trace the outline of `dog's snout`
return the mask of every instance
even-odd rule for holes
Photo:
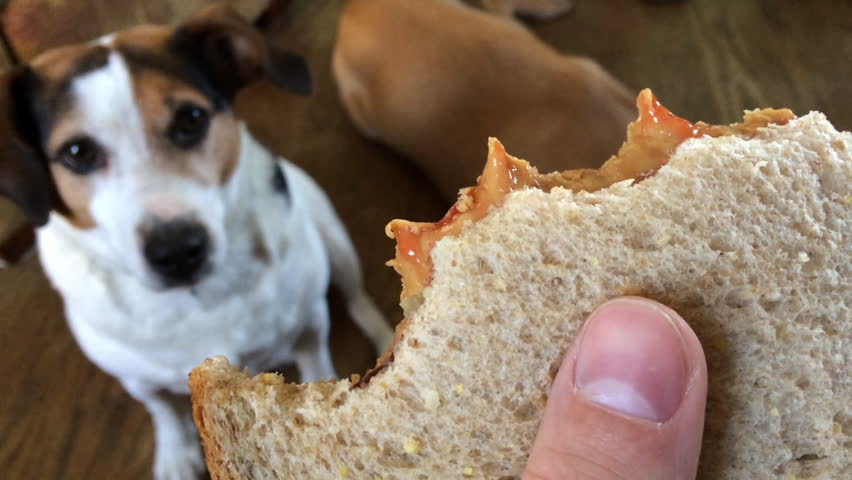
[[[210,249],[210,239],[207,230],[200,223],[187,221],[172,221],[156,225],[147,235],[144,242],[144,255],[150,266],[169,286],[191,284],[198,280],[200,274],[207,261]]]

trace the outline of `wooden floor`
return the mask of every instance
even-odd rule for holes
[[[844,0],[801,1],[787,0],[690,0],[670,5],[652,6],[636,0],[579,0],[572,16],[532,26],[541,37],[566,52],[592,55],[635,90],[649,85],[672,110],[691,119],[718,122],[734,122],[744,109],[760,106],[786,106],[801,114],[814,109],[824,111],[838,128],[852,130],[852,2]],[[35,258],[0,273],[0,378],[5,379],[0,404],[0,476],[12,479],[131,479],[151,477],[152,431],[146,412],[123,392],[118,383],[92,366],[79,351],[64,322],[60,300],[47,285]],[[369,289],[389,317],[398,322],[399,279],[384,263],[393,253],[393,245],[383,234],[384,223],[396,217],[426,220],[439,218],[444,207],[434,189],[399,156],[358,136],[340,110],[328,70],[329,57],[340,0],[295,0],[288,16],[273,27],[273,41],[305,53],[313,65],[317,83],[316,95],[308,99],[294,98],[262,84],[242,97],[239,108],[260,140],[305,167],[329,193],[350,230],[363,259]],[[0,55],[0,64],[26,60],[46,47],[94,37],[108,31],[144,21],[173,21],[205,1],[139,0],[116,2],[105,0],[10,0],[1,19],[9,55]],[[333,351],[339,374],[361,372],[374,361],[367,343],[339,309],[334,307]],[[0,232],[19,219],[0,203]],[[234,1],[250,15],[256,10],[256,2]]]

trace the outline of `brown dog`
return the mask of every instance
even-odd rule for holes
[[[332,66],[343,104],[357,127],[366,135],[383,142],[416,160],[449,199],[455,199],[459,188],[471,184],[481,171],[486,154],[486,141],[489,136],[499,137],[515,155],[528,159],[544,171],[600,166],[621,145],[626,124],[635,118],[634,95],[591,59],[559,54],[514,20],[480,11],[453,0],[352,0],[342,12]],[[540,13],[540,17],[552,16],[571,6],[566,0],[485,1],[499,12]]]

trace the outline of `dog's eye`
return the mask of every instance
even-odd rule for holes
[[[88,137],[79,137],[71,140],[65,143],[60,149],[57,155],[56,160],[74,173],[81,175],[86,175],[99,168],[104,167],[106,157],[102,148],[92,139]]]
[[[193,105],[183,105],[177,109],[168,130],[168,136],[178,146],[184,148],[192,148],[203,140],[206,135],[210,121],[208,112],[203,108]]]

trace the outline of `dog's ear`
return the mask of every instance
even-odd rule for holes
[[[0,194],[7,197],[17,204],[35,225],[42,226],[47,223],[51,211],[57,200],[56,189],[40,144],[37,123],[34,119],[30,91],[28,85],[31,73],[28,67],[19,66],[0,73]]]
[[[254,21],[254,26],[262,31],[269,29],[275,20],[285,15],[291,6],[292,0],[270,0],[266,6]]]
[[[196,65],[217,90],[231,100],[240,89],[250,83],[263,77],[268,78],[283,88],[298,94],[307,95],[311,93],[311,77],[307,63],[302,57],[291,53],[278,51],[267,44],[263,35],[231,8],[223,4],[215,4],[201,10],[179,27],[172,38],[171,46],[182,58]]]

